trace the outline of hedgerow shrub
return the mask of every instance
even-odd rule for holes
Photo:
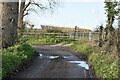
[[[6,49],[3,49],[2,52],[3,53],[2,56],[2,78],[4,78],[9,74],[19,68],[19,66],[23,64],[27,61],[31,59],[32,59],[33,55],[35,55],[35,49],[30,46],[30,45],[25,42],[23,44],[22,42],[20,43],[21,42],[18,43],[13,46]]]
[[[62,31],[58,29],[47,29],[46,32],[49,33],[62,33]]]
[[[68,38],[57,38],[49,36],[44,37],[38,36],[31,36],[27,37],[29,38],[27,42],[30,44],[54,44],[64,42],[70,42],[74,41],[74,39]]]
[[[76,42],[71,46],[69,47],[76,50],[78,50],[80,52],[84,53],[88,58],[89,62],[91,63],[95,70],[95,72],[98,78],[118,78],[119,72],[118,73],[120,66],[120,62],[118,60],[118,56],[117,56],[113,54],[102,52],[104,53],[100,52],[99,48],[94,47],[90,44],[87,42]]]
[[[71,42],[75,40],[68,38],[52,38],[48,37],[47,39],[46,37],[46,43],[50,43],[48,44],[52,43],[50,44],[56,43],[67,42]]]

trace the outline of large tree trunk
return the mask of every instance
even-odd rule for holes
[[[119,55],[120,55],[120,26],[119,24],[118,33],[118,40],[117,47]],[[119,23],[120,25],[120,22]]]
[[[119,3],[119,8],[118,6],[119,10],[119,14],[118,27],[118,37],[117,48],[119,55],[120,58],[120,1]]]
[[[17,34],[18,20],[18,11],[19,3],[17,2],[0,2],[1,6],[0,7],[2,9],[1,13],[2,19],[2,25],[1,23],[2,31],[2,47],[6,48],[13,45],[15,42],[17,38]]]
[[[0,48],[2,48],[2,14],[0,13]],[[2,6],[0,1],[0,12],[2,11]]]
[[[18,19],[18,23],[20,34],[21,36],[23,34],[25,26],[24,25],[23,21],[24,13],[23,9],[25,8],[25,2],[21,2],[20,9],[19,18]]]

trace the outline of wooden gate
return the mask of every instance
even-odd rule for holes
[[[75,40],[81,40],[90,41],[99,40],[99,32],[75,32],[77,33],[73,32],[70,32],[70,38],[74,38],[75,35]]]

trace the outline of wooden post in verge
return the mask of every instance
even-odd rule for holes
[[[75,26],[74,38],[75,41],[76,38],[76,32],[77,26]]]
[[[92,32],[89,32],[89,41],[93,40],[92,39]]]

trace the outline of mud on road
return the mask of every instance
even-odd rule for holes
[[[43,45],[38,45],[34,46],[39,54],[31,63],[25,70],[19,72],[14,76],[11,78],[94,78],[94,77],[91,71],[92,70],[90,65],[88,64],[86,60],[82,55],[80,56],[76,56],[76,54],[79,54],[74,51],[62,46]]]

